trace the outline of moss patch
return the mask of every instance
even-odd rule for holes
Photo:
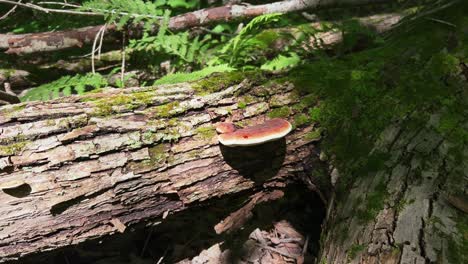
[[[95,111],[93,112],[93,116],[107,116],[115,113],[115,108],[119,108],[121,110],[126,110],[131,111],[135,109],[149,105],[151,103],[152,93],[150,92],[135,92],[137,93],[125,94],[120,94],[104,98],[95,99],[89,96],[82,99],[83,102],[94,102],[95,106]]]
[[[165,144],[159,144],[155,146],[150,148],[149,149],[150,162],[153,164],[159,164],[164,163],[169,155],[168,152],[168,146],[167,148]]]
[[[285,106],[284,107],[276,108],[271,110],[267,115],[271,118],[285,118],[291,115],[291,111],[289,107]]]
[[[208,126],[206,127],[199,127],[196,129],[197,137],[198,137],[204,140],[209,140],[216,136],[217,134],[215,128],[212,126]]]
[[[304,114],[299,114],[295,116],[294,117],[294,121],[293,125],[296,127],[299,127],[310,123],[310,119],[308,115]]]
[[[388,196],[388,193],[386,189],[386,184],[382,179],[377,185],[373,191],[368,194],[365,200],[364,208],[359,209],[357,212],[358,219],[359,219],[365,222],[375,219],[379,211],[383,209],[385,200]]]
[[[211,75],[211,76],[197,82],[192,86],[196,93],[200,95],[204,95],[209,94],[220,91],[233,85],[240,83],[245,78],[242,72],[228,72],[226,73],[218,73]]]
[[[359,253],[365,249],[366,249],[366,246],[364,245],[357,244],[353,244],[348,251],[347,254],[349,260],[353,260],[357,255]]]
[[[156,107],[151,110],[157,117],[168,117],[172,116],[172,115],[171,111],[178,107],[180,103],[177,101],[173,101],[175,102],[172,102],[162,105]]]
[[[19,141],[21,142],[17,142],[6,145],[0,145],[0,156],[7,156],[19,154],[30,142],[28,141]]]
[[[319,140],[321,137],[321,130],[317,129],[318,130],[314,130],[305,134],[304,138],[307,140],[313,141],[314,140]]]

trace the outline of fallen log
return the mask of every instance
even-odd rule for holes
[[[279,189],[300,178],[307,178],[312,185],[317,182],[313,175],[327,175],[325,168],[318,158],[319,154],[316,144],[320,137],[316,125],[299,123],[286,138],[258,146],[229,148],[218,144],[214,124],[220,121],[230,121],[240,125],[257,124],[278,113],[293,122],[295,114],[301,114],[300,99],[292,84],[271,82],[261,85],[259,76],[254,76],[237,84],[224,85],[220,82],[181,84],[147,88],[115,89],[82,97],[74,96],[52,101],[25,103],[0,107],[0,190],[0,262],[18,259],[26,255],[58,249],[124,231],[128,226],[156,221],[164,221],[166,217],[218,198],[241,193],[247,197],[261,190],[267,191]],[[320,179],[321,185],[311,187],[327,200],[328,180]],[[282,106],[291,106],[287,112],[280,110]]]
[[[261,5],[229,5],[218,7],[208,8],[171,17],[169,21],[168,28],[172,30],[178,30],[187,29],[192,27],[201,26],[217,22],[224,22],[242,18],[250,18],[265,14],[280,13],[289,13],[303,10],[336,7],[347,5],[358,5],[390,2],[387,0],[350,0],[344,1],[330,0],[326,1],[310,0],[306,1],[300,0],[286,0],[278,2]],[[74,47],[81,47],[88,44],[92,44],[97,33],[105,25],[99,25],[62,31],[21,34],[16,35],[12,34],[0,34],[0,49],[6,49],[6,54],[26,54],[39,52],[56,51]],[[104,40],[107,42],[116,42],[119,38],[117,34],[119,31],[115,25],[107,25]],[[128,33],[129,36],[134,37],[141,35],[141,25],[131,27]],[[155,25],[153,31],[157,31],[157,25]]]

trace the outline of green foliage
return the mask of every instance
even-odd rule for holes
[[[203,68],[202,70],[196,71],[189,73],[175,73],[166,75],[154,82],[154,85],[165,84],[171,84],[185,82],[189,82],[199,80],[208,76],[214,73],[229,72],[233,71],[235,69],[225,64],[221,65],[208,67]]]
[[[284,118],[288,117],[291,113],[291,110],[286,106],[282,106],[284,107],[276,108],[272,109],[268,114],[269,117],[272,118]]]
[[[24,101],[47,100],[57,98],[61,96],[67,96],[73,94],[77,94],[81,95],[88,91],[95,89],[104,87],[108,84],[106,79],[102,75],[89,73],[85,75],[65,76],[55,81],[33,88],[26,93],[20,100]]]
[[[119,28],[121,28],[131,20],[131,23],[137,23],[143,20],[152,21],[157,21],[158,16],[162,16],[163,12],[162,7],[165,1],[154,1],[132,0],[128,1],[124,0],[91,0],[83,3],[79,10],[88,11],[88,10],[101,12],[105,14],[105,18],[108,23],[116,22]]]
[[[155,1],[133,0],[91,0],[83,3],[81,7],[77,10],[100,12],[105,14],[105,18],[109,24],[115,22],[119,28],[121,28],[129,23],[135,24],[141,22],[145,22],[144,24],[147,30],[151,29],[152,24],[159,24],[161,18],[167,10],[178,9],[176,8],[190,9],[195,7],[199,4],[199,0],[161,0]]]
[[[264,64],[260,67],[263,70],[275,71],[276,70],[281,70],[293,67],[297,65],[298,65],[301,60],[301,59],[296,53],[292,52],[287,56],[279,55],[274,59]]]
[[[273,14],[269,14],[258,16],[253,19],[241,30],[237,36],[232,39],[221,49],[219,59],[222,62],[227,62],[234,67],[243,65],[252,59],[250,56],[253,51],[264,48],[266,42],[260,38],[256,38],[256,35],[265,29],[266,27],[279,22],[282,15],[277,13]]]
[[[340,178],[337,188],[337,200],[343,199],[349,191],[350,186],[360,177],[367,177],[377,171],[386,171],[391,164],[389,152],[374,150],[375,142],[386,128],[396,123],[406,131],[412,131],[428,127],[430,118],[434,119],[431,123],[434,132],[449,142],[447,152],[454,164],[461,164],[467,159],[468,133],[465,126],[468,106],[467,85],[461,70],[468,58],[466,36],[468,21],[465,8],[452,9],[437,14],[437,18],[457,26],[452,27],[442,23],[428,23],[424,20],[417,23],[411,23],[409,28],[402,26],[401,31],[390,35],[384,42],[374,41],[373,49],[345,54],[353,44],[348,43],[349,47],[340,47],[342,51],[332,58],[319,53],[316,59],[291,71],[289,75],[303,95],[312,95],[319,100],[319,104],[308,110],[312,121],[319,122],[324,131],[323,147],[333,158],[340,171]],[[388,195],[384,179],[373,179],[379,183],[359,203],[356,213],[360,221],[372,221],[384,206]],[[459,171],[445,176],[446,188],[453,192],[464,193],[459,183],[463,180],[463,171]],[[453,263],[459,263],[462,250],[454,239],[453,244]],[[409,201],[403,201],[395,206],[400,211]],[[301,105],[305,106],[310,105],[301,100]],[[436,118],[430,114],[436,114]]]

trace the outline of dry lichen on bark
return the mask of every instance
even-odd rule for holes
[[[254,86],[245,81],[220,91],[205,95],[197,93],[190,84],[120,90],[80,97],[71,97],[53,101],[6,106],[0,109],[0,187],[16,181],[15,188],[4,188],[0,195],[0,260],[5,261],[36,252],[51,250],[124,230],[126,226],[160,218],[165,213],[174,213],[211,198],[253,189],[283,187],[292,176],[310,176],[311,168],[319,166],[314,142],[318,139],[303,136],[314,130],[313,125],[306,125],[295,129],[285,140],[247,150],[224,148],[218,144],[213,124],[220,120],[247,123],[261,122],[277,100],[289,106],[298,101],[291,85],[285,84],[272,87]],[[249,93],[249,100],[239,105],[242,95]]]

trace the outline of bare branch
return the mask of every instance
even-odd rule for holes
[[[12,8],[6,13],[1,17],[0,16],[0,20],[2,20],[6,18],[12,13],[16,10],[17,6],[18,5],[16,5]],[[19,0],[18,3],[21,3],[22,0]]]
[[[313,0],[287,0],[283,1],[260,5],[229,5],[199,10],[175,16],[170,18],[168,27],[172,30],[180,30],[209,24],[222,21],[230,21],[241,18],[250,18],[265,14],[278,13],[287,13],[311,9],[346,5],[359,5],[375,3],[387,2],[391,0],[329,0],[325,1]],[[0,34],[0,49],[7,49],[6,53],[15,54],[24,54],[38,52],[61,50],[77,46],[80,47],[85,44],[91,44],[97,32],[102,26],[89,27],[66,31],[24,34],[22,35]],[[115,32],[119,30],[115,25],[108,25],[107,30],[106,40],[115,42],[116,38]],[[141,32],[141,24],[133,26],[128,33],[128,37],[133,37],[138,36]],[[7,0],[0,0],[2,2],[17,3]],[[158,25],[153,25],[153,31],[157,30]],[[49,12],[51,9],[38,8]]]
[[[32,9],[47,13],[60,13],[78,15],[99,16],[103,16],[103,14],[99,13],[91,12],[87,12],[71,10],[59,9],[55,9],[45,8],[41,6],[29,3],[21,3],[20,1],[16,2],[7,0],[0,0],[0,3],[5,3]]]

